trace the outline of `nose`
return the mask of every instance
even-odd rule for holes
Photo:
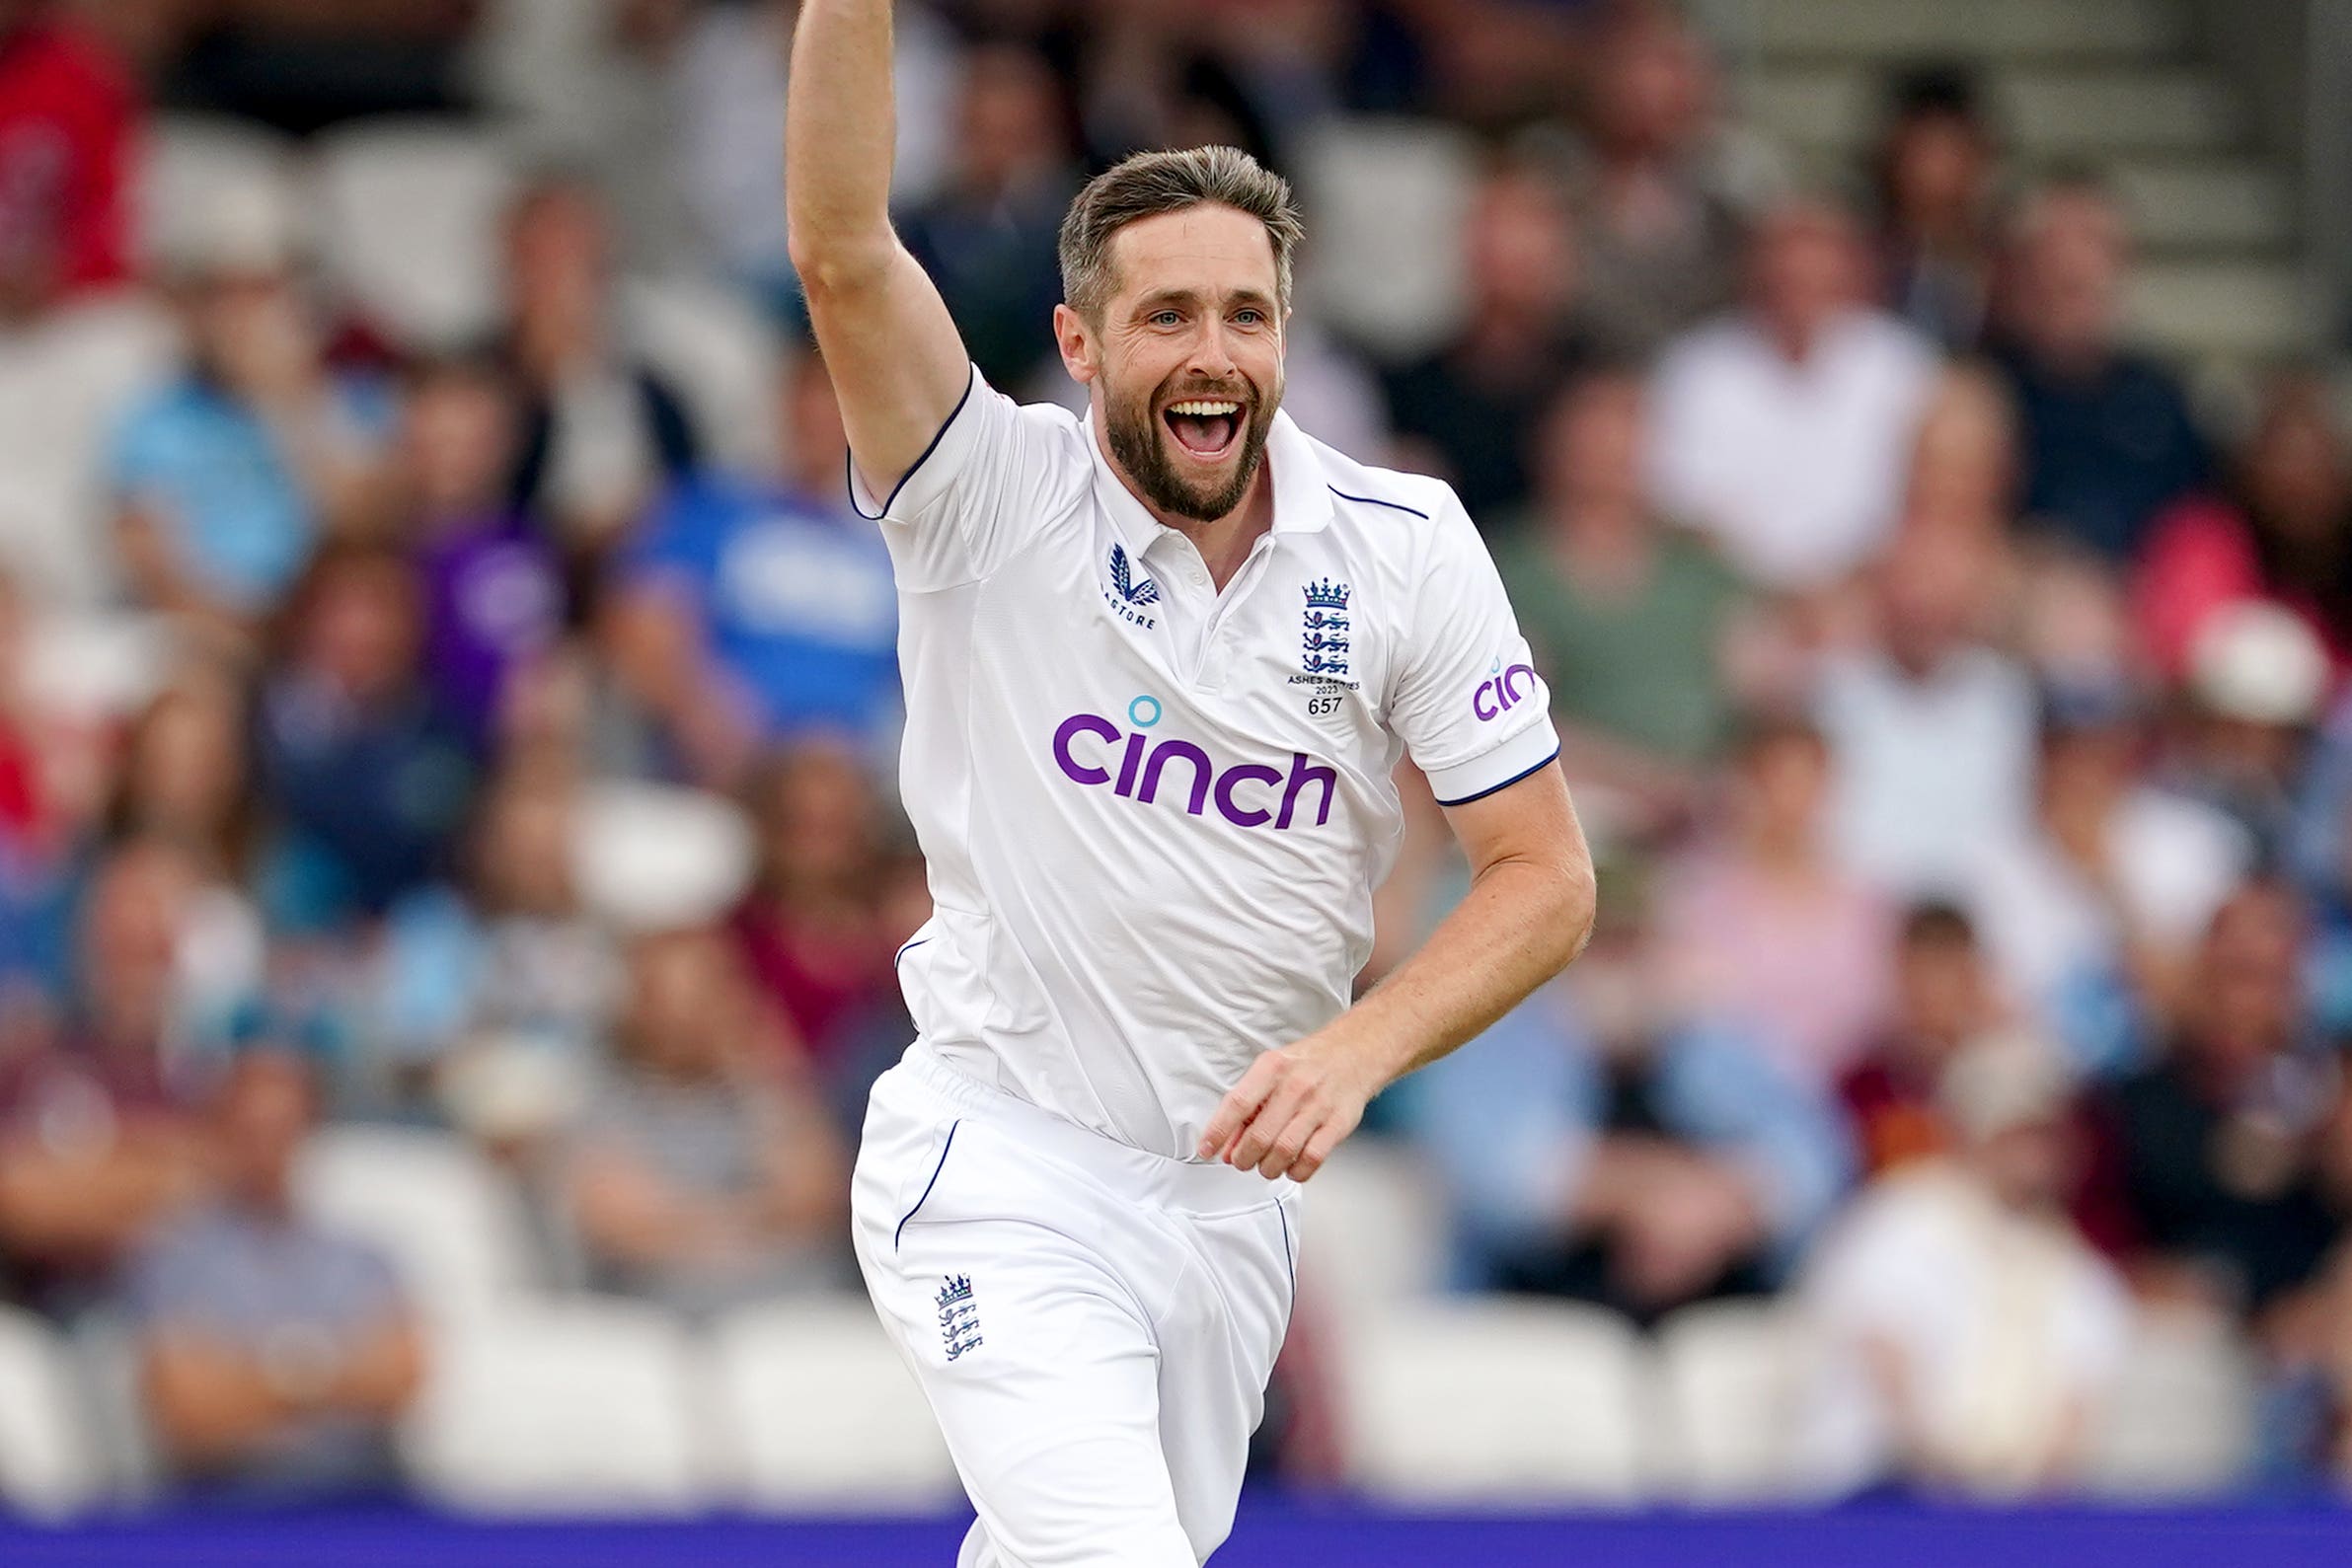
[[[1221,381],[1229,380],[1238,374],[1238,362],[1233,352],[1227,326],[1220,316],[1206,316],[1201,332],[1196,336],[1188,369],[1200,378]]]

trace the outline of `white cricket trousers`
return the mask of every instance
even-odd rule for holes
[[[1197,1568],[1230,1532],[1250,1442],[1293,1306],[1298,1185],[1222,1165],[1175,1160],[1107,1140],[960,1073],[918,1044],[873,1087],[853,1185],[854,1243],[872,1297],[923,1385],[978,1517],[958,1555],[958,1568]]]

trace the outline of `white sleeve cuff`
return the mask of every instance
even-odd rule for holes
[[[869,521],[906,522],[921,516],[944,492],[968,462],[981,422],[974,414],[981,398],[993,394],[973,364],[962,397],[921,456],[895,483],[888,496],[877,501],[858,470],[854,456],[848,466],[850,498],[855,509]]]
[[[1460,806],[1497,791],[1541,770],[1558,756],[1559,744],[1553,722],[1548,716],[1470,760],[1427,772],[1428,781],[1439,805]]]

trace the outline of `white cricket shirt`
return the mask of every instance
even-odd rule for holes
[[[1407,751],[1449,805],[1482,796],[1539,770],[1558,754],[1547,700],[1484,546],[1447,485],[1352,463],[1277,413],[1267,443],[1274,522],[1221,595],[1189,539],[1155,522],[1107,465],[1083,414],[1007,400],[974,372],[963,401],[927,453],[881,504],[852,476],[859,509],[880,522],[895,564],[907,715],[900,784],[928,864],[936,915],[899,954],[900,979],[923,1044],[964,1072],[1098,1133],[1160,1155],[1188,1159],[1217,1103],[1260,1052],[1307,1036],[1342,1010],[1372,942],[1371,894],[1391,863],[1403,825],[1391,772]]]

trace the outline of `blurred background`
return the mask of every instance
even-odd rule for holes
[[[1470,1547],[1374,1528],[1394,1514],[2103,1498],[2315,1507],[2352,1488],[2352,4],[2316,0],[900,0],[899,221],[999,387],[1071,400],[1049,345],[1057,220],[1087,175],[1134,148],[1233,141],[1289,175],[1310,214],[1287,407],[1348,453],[1445,476],[1487,535],[1551,689],[1603,881],[1603,925],[1584,960],[1466,1051],[1396,1088],[1311,1191],[1299,1309],[1257,1448],[1238,1562],[1291,1527],[1309,1559],[1467,1561]],[[892,780],[900,712],[888,560],[842,495],[843,433],[785,255],[780,137],[791,0],[0,0],[0,1504],[26,1520],[113,1519],[116,1549],[231,1530],[250,1561],[427,1516],[721,1518],[779,1562],[806,1517],[903,1516],[917,1544],[805,1546],[816,1562],[932,1560],[955,1537],[956,1481],[848,1260],[845,1187],[867,1086],[912,1034],[890,962],[929,907]],[[1464,877],[1424,787],[1405,780],[1414,825],[1383,904],[1375,979],[1459,897]],[[1573,1535],[1538,1533],[1479,1561],[1555,1561]],[[323,1536],[322,1506],[375,1522]]]

